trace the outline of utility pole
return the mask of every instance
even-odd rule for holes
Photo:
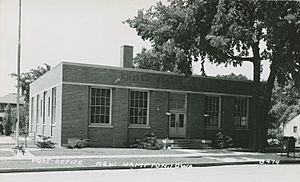
[[[21,12],[21,0],[19,0],[19,11],[18,28],[18,42],[17,59],[17,114],[16,131],[16,145],[19,146],[19,132],[20,114],[20,67],[21,49]]]

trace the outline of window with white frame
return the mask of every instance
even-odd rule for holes
[[[221,101],[220,96],[205,96],[205,111],[204,118],[206,127],[211,127],[215,128],[220,127],[220,109]]]
[[[91,88],[90,112],[90,124],[110,124],[110,117],[111,99],[111,89],[101,88]]]
[[[297,128],[297,126],[293,126],[293,133],[297,133],[298,126]]]
[[[236,97],[234,100],[234,113],[233,111],[234,119],[234,126],[238,128],[247,128],[248,126],[248,100],[250,99],[241,97]]]
[[[34,113],[34,97],[31,97],[31,104],[30,102],[31,108],[31,118],[30,121],[31,119],[30,126],[30,132],[33,132],[33,127]]]
[[[46,104],[47,92],[46,90],[43,94],[43,102],[42,111],[42,115],[41,115],[43,118],[43,123],[45,126],[46,122],[46,118],[45,120],[46,114]]]
[[[52,88],[52,101],[51,116],[52,114],[51,119],[51,123],[52,125],[56,123],[56,87]]]
[[[129,107],[130,113],[129,115],[130,119],[130,124],[133,125],[147,125],[148,123],[148,92],[146,91],[130,91],[130,103]]]
[[[40,100],[39,99],[39,95],[37,95],[36,104],[36,124],[38,124],[39,120],[39,104]]]

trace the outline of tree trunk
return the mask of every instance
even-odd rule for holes
[[[264,105],[262,105],[261,114],[262,118],[261,118],[263,122],[262,123],[261,129],[262,133],[261,132],[262,141],[264,141],[264,143],[262,143],[262,147],[265,147],[266,145],[267,135],[268,123],[269,113],[268,115],[271,105],[272,92],[274,85],[274,84],[276,77],[276,72],[271,63],[270,69],[270,73],[268,77],[266,89],[265,87],[265,90]]]
[[[253,50],[254,61],[253,59],[254,73],[253,72],[254,77],[254,91],[253,95],[254,107],[254,112],[253,131],[253,148],[256,150],[260,150],[260,132],[261,125],[260,127],[260,112],[259,106],[260,106],[259,102],[260,88],[260,72],[261,62],[259,52],[259,43],[257,42],[258,43],[254,43]]]

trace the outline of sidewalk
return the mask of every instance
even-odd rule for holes
[[[279,154],[273,153],[239,152],[227,150],[207,150],[203,149],[195,150],[182,149],[160,150],[129,149],[107,148],[95,148],[73,149],[62,148],[50,149],[46,149],[28,148],[24,156],[19,153],[14,155],[11,148],[0,148],[0,172],[30,172],[35,171],[80,170],[118,169],[154,168],[176,168],[224,165],[235,165],[248,164],[265,165],[288,164],[286,163],[300,164],[300,158],[299,153],[296,154],[296,158],[288,158]],[[1,155],[1,152],[6,153],[11,155]]]

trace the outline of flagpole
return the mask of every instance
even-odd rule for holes
[[[22,14],[21,7],[21,0],[19,0],[19,11],[18,28],[18,43],[17,60],[17,114],[16,131],[16,145],[19,146],[19,132],[20,114],[20,67],[21,49],[21,12]]]

